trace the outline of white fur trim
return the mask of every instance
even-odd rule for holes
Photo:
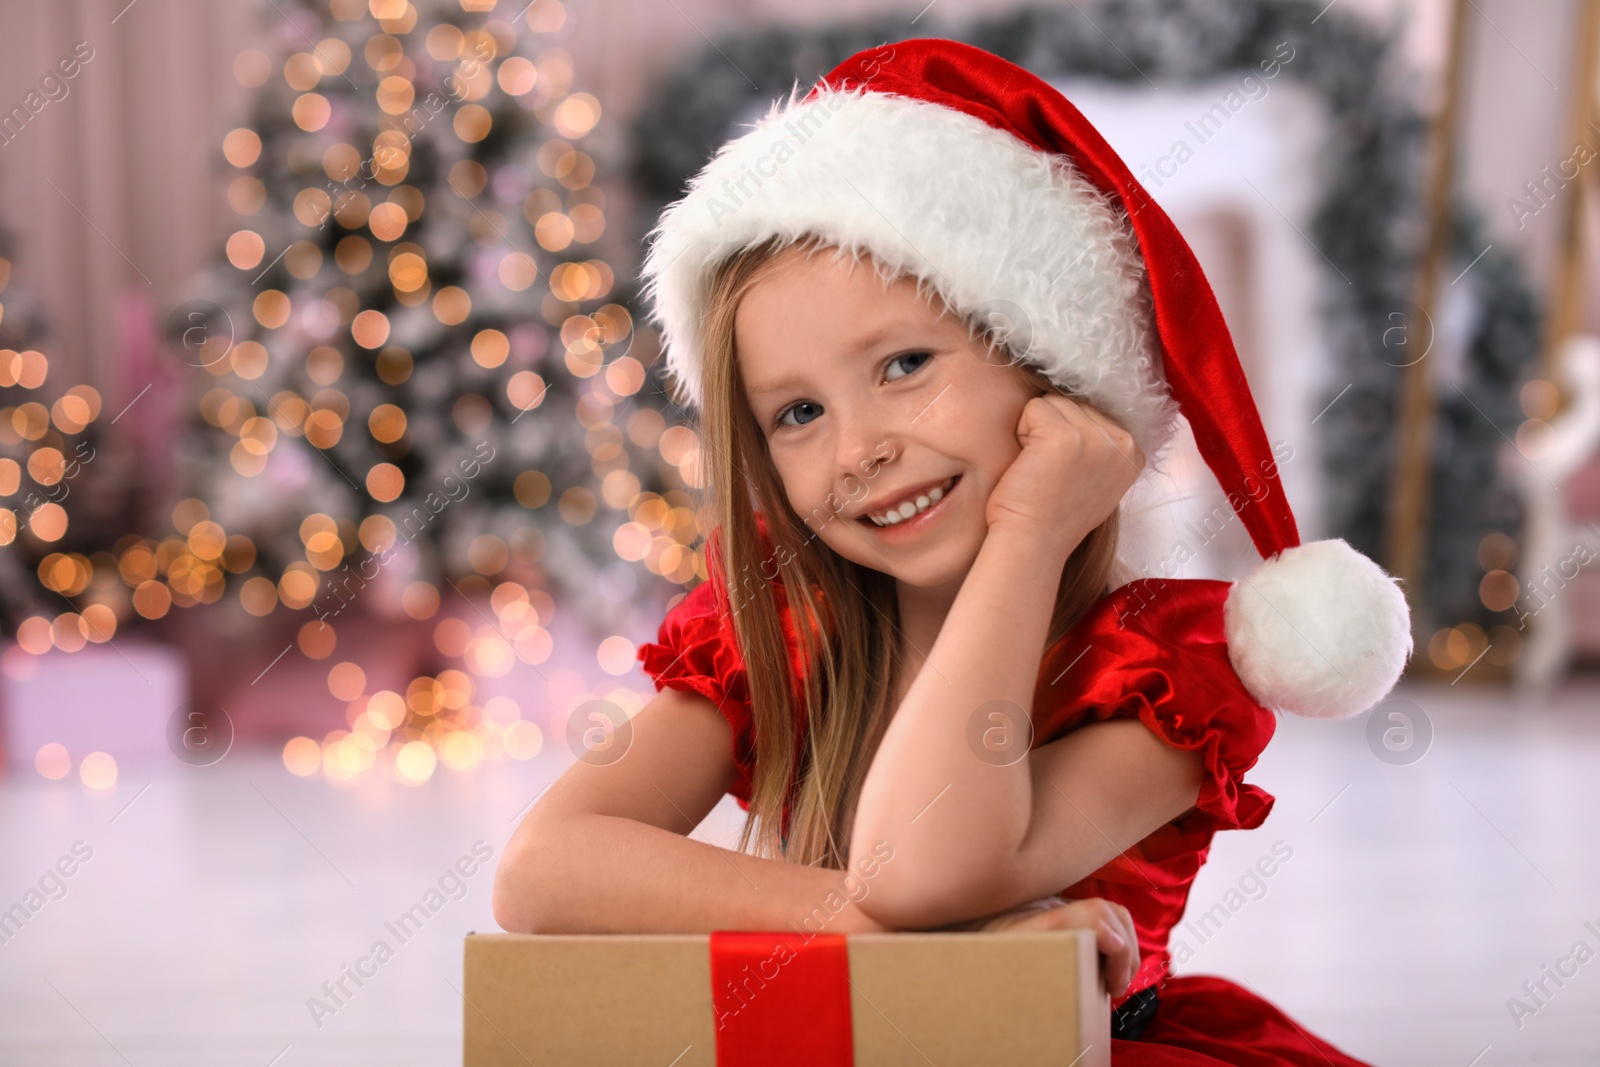
[[[1315,541],[1285,550],[1260,565],[1251,576],[1233,584],[1225,604],[1225,632],[1230,658],[1240,679],[1263,706],[1313,718],[1344,718],[1362,713],[1389,693],[1399,678],[1413,648],[1408,604],[1396,581],[1341,539]]]
[[[883,277],[911,276],[964,314],[1016,320],[1013,336],[1028,342],[1020,356],[1063,387],[1080,393],[1128,428],[1152,462],[1172,434],[1177,405],[1166,387],[1139,247],[1123,212],[1089,183],[1066,157],[1038,151],[1013,135],[950,107],[865,89],[823,90],[810,103],[799,103],[798,85],[746,134],[729,141],[664,212],[652,236],[642,272],[653,319],[663,332],[667,371],[695,407],[702,405],[700,329],[711,272],[726,255],[775,235],[789,242],[815,234],[855,258],[869,251]]]

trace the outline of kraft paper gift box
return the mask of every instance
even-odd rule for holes
[[[1094,934],[1086,930],[1022,932],[915,932],[854,935],[723,931],[697,935],[563,935],[469,934],[464,941],[464,1062],[467,1067],[599,1067],[619,1064],[682,1067],[900,1067],[991,1067],[1109,1067],[1110,999],[1100,980]]]

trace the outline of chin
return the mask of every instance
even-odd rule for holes
[[[849,557],[862,565],[888,575],[901,585],[921,589],[938,589],[961,585],[976,559],[983,540],[981,536],[975,538],[963,532],[926,545],[869,548],[864,552],[855,546]]]

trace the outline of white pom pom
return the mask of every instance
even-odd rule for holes
[[[1266,707],[1313,718],[1344,718],[1362,713],[1389,693],[1399,678],[1413,648],[1407,601],[1393,578],[1343,540],[1331,538],[1286,549],[1260,565],[1251,576],[1233,584],[1224,609],[1226,639],[1234,670],[1259,703]]]

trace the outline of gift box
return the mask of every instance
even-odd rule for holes
[[[529,1063],[584,1067],[621,1064],[656,1064],[677,1067],[927,1067],[989,1067],[1107,1067],[1110,1062],[1110,998],[1100,979],[1094,934],[1087,930],[851,934],[721,931],[697,935],[564,935],[468,934],[464,954],[464,1062],[467,1067],[525,1067]]]

